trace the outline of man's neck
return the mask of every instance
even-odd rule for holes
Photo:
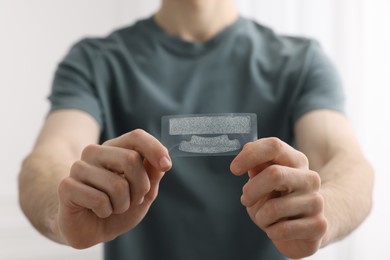
[[[210,39],[227,27],[235,22],[238,17],[238,12],[232,0],[163,0],[160,8],[154,17],[157,23],[168,33],[176,36],[184,40],[194,42],[204,42]]]

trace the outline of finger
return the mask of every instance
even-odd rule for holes
[[[268,167],[272,165],[274,165],[274,163],[272,162],[267,162],[256,166],[252,169],[248,171],[248,174],[249,178],[253,178],[254,177],[259,173],[266,169]]]
[[[149,203],[149,204],[153,202],[157,196],[159,187],[159,184],[161,180],[165,173],[158,170],[151,165],[151,163],[146,160],[145,159],[144,166],[148,174],[150,182],[150,188],[149,192],[145,195],[144,200],[145,198],[145,203]]]
[[[272,163],[297,168],[308,169],[308,162],[307,158],[304,154],[297,150],[296,150],[284,142],[277,138],[264,138],[251,143],[247,143],[242,150],[231,163],[231,171],[237,175],[241,175],[257,166],[267,163],[272,162]]]
[[[130,185],[131,203],[137,205],[141,204],[144,200],[145,195],[149,192],[150,188],[150,182],[148,174],[143,165],[143,161],[139,154],[133,151],[129,151],[129,155],[127,164],[130,166],[125,170],[124,174]]]
[[[108,195],[112,207],[113,213],[118,214],[125,212],[129,208],[130,204],[130,191],[128,182],[122,175],[114,174],[106,169],[97,167],[89,164],[83,161],[79,161],[74,163],[72,167],[70,176],[79,181],[98,190],[103,192]]]
[[[148,133],[143,130],[137,129],[116,138],[108,141],[103,144],[104,145],[120,147],[128,149],[137,151],[145,158],[156,168],[162,171],[166,172],[172,167],[172,163],[167,149],[154,137]]]
[[[321,214],[319,214],[308,218],[304,218],[291,220],[282,221],[270,226],[264,230],[267,234],[270,239],[274,241],[280,241],[303,240],[309,240],[311,241],[319,239],[323,237],[327,229],[328,224],[326,218]]]
[[[321,180],[319,176],[316,172],[308,170],[306,171],[278,165],[271,165],[262,172],[252,178],[244,185],[241,200],[242,204],[247,207],[251,207],[257,202],[269,196],[269,194],[275,191],[284,194],[294,192],[302,194],[308,191],[318,190],[321,184]]]
[[[316,215],[323,212],[323,206],[324,204],[323,199],[318,193],[315,193],[302,196],[295,196],[295,194],[291,194],[287,196],[282,197],[269,200],[258,210],[255,217],[255,221],[258,226],[264,229],[274,224],[288,219],[292,219],[305,218]]]
[[[143,165],[143,161],[139,153],[135,151],[118,147],[91,145],[84,149],[82,156],[82,159],[92,164],[115,172],[124,176],[128,182],[130,190],[131,203],[137,205],[142,203],[144,197],[150,189],[150,184],[148,175],[145,170]]]
[[[108,197],[105,193],[91,187],[75,180],[72,178],[66,178],[60,183],[59,190],[59,195],[60,199],[65,207],[73,211],[76,208],[81,208],[88,209],[92,211],[100,218],[106,218],[110,216],[113,212],[110,201]]]

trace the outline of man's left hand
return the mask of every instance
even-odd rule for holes
[[[321,179],[318,173],[309,169],[309,162],[305,155],[277,138],[264,138],[247,144],[231,164],[231,171],[238,176],[248,173],[249,181],[244,185],[241,200],[255,224],[265,232],[281,253],[290,258],[300,258],[314,254],[320,247],[327,230],[328,223],[324,213],[324,199],[320,193]]]

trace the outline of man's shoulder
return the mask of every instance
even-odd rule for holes
[[[84,37],[80,39],[73,45],[72,49],[79,49],[84,52],[98,54],[109,52],[117,51],[121,51],[130,45],[144,41],[148,37],[150,37],[150,33],[148,31],[149,24],[150,22],[150,18],[138,20],[131,24],[126,26],[115,29],[108,34],[103,36],[90,36]]]
[[[298,73],[301,70],[313,51],[316,51],[318,44],[316,40],[307,37],[290,35],[280,33],[269,27],[254,20],[246,19],[245,28],[243,31],[246,32],[244,37],[250,41],[252,59],[256,59],[259,64],[268,71],[274,71],[275,73],[279,73],[281,67],[288,68],[289,71],[294,71]]]
[[[247,29],[251,36],[261,48],[266,53],[270,55],[294,56],[301,55],[308,51],[312,46],[318,44],[316,40],[308,37],[296,35],[289,35],[282,33],[280,33],[269,27],[257,21],[249,19],[246,19]]]

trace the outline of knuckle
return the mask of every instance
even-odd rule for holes
[[[117,180],[112,181],[111,185],[114,192],[121,194],[126,193],[128,193],[129,188],[129,184],[128,183],[124,178],[119,177],[115,179]]]
[[[68,177],[69,178],[64,178],[59,184],[58,188],[58,192],[60,196],[63,194],[68,194],[69,190],[72,188],[73,184],[73,183],[72,179]]]
[[[245,184],[242,188],[242,192],[249,200],[251,197],[251,188],[249,184]]]
[[[94,155],[99,148],[99,145],[95,144],[89,144],[91,145],[87,145],[83,150],[82,153],[81,158],[86,159],[84,158],[89,158]]]
[[[311,194],[307,201],[306,208],[306,214],[309,216],[315,216],[318,214],[322,213],[324,210],[324,200],[322,196],[319,192],[314,192],[316,193]]]
[[[128,137],[131,138],[133,138],[137,139],[145,135],[146,133],[147,132],[142,129],[138,129],[140,128],[136,129],[128,133]]]
[[[107,195],[103,193],[94,193],[92,196],[92,208],[101,211],[99,210],[104,210],[106,209],[108,204],[110,203]]]
[[[120,201],[114,205],[113,206],[113,211],[111,211],[115,214],[122,214],[126,212],[130,207],[131,204],[130,201],[129,197],[125,197],[127,198],[124,198]]]
[[[125,153],[124,152],[123,159],[126,166],[132,166],[137,163],[140,162],[141,158],[141,157],[138,152],[133,151],[129,150]]]
[[[319,230],[320,230],[322,235],[323,235],[327,232],[328,226],[328,222],[326,218],[324,217],[322,217],[320,222],[319,223]]]
[[[265,176],[270,184],[276,186],[283,184],[284,177],[285,173],[283,167],[282,167],[278,165],[270,165],[265,173]]]
[[[150,204],[157,198],[158,194],[158,190],[159,188],[157,184],[155,187],[151,188],[149,192],[145,195],[144,200],[147,204]]]
[[[145,196],[147,196],[150,191],[150,187],[148,182],[143,182],[139,181],[139,182],[133,184],[133,187],[130,187],[130,191],[131,195],[130,195],[132,202],[136,202],[139,203],[140,199],[145,200]]]
[[[112,139],[111,139],[104,141],[102,144],[102,146],[110,146],[112,142]]]
[[[242,150],[246,150],[244,151],[251,153],[253,150],[254,142],[247,142],[249,143],[245,143]]]
[[[306,155],[302,152],[298,150],[296,150],[297,162],[298,160],[299,165],[307,166],[309,165],[309,161]]]
[[[279,153],[284,150],[284,145],[282,141],[279,138],[275,137],[269,137],[267,140],[269,144],[275,152],[275,153]]]
[[[140,185],[139,190],[140,194],[143,196],[147,194],[150,190],[150,183],[148,182],[146,182],[142,185]]]
[[[279,207],[278,203],[275,202],[271,200],[266,203],[263,208],[264,214],[269,218],[273,218],[278,215],[280,211],[280,207]]]
[[[85,170],[85,162],[81,160],[78,160],[74,162],[71,167],[70,172],[70,176],[74,176]]]
[[[321,185],[321,179],[320,175],[316,172],[312,171],[310,171],[308,181],[309,179],[309,184],[312,189],[317,191],[318,190],[320,189]]]
[[[242,193],[243,197],[241,199],[241,203],[246,206],[249,207],[253,206],[253,205],[255,202],[255,196],[251,187],[249,184],[245,184],[242,189]]]
[[[254,217],[256,225],[262,229],[262,230],[266,230],[270,224],[268,221],[268,219],[263,210],[259,210],[255,213]]]
[[[157,197],[157,193],[155,192],[152,192],[148,193],[144,198],[144,202],[142,203],[150,204],[154,202],[154,201]]]
[[[287,221],[283,221],[278,223],[273,227],[271,226],[269,233],[268,231],[267,233],[270,238],[274,240],[282,240],[286,238],[290,237],[291,233],[292,233],[292,229],[288,223]]]
[[[315,223],[313,229],[315,230],[318,237],[323,237],[326,232],[328,228],[328,222],[326,218],[321,214],[318,214],[315,218]]]
[[[315,208],[317,212],[322,212],[324,208],[324,199],[320,193],[318,192],[316,192],[313,197],[313,204],[317,206]]]

